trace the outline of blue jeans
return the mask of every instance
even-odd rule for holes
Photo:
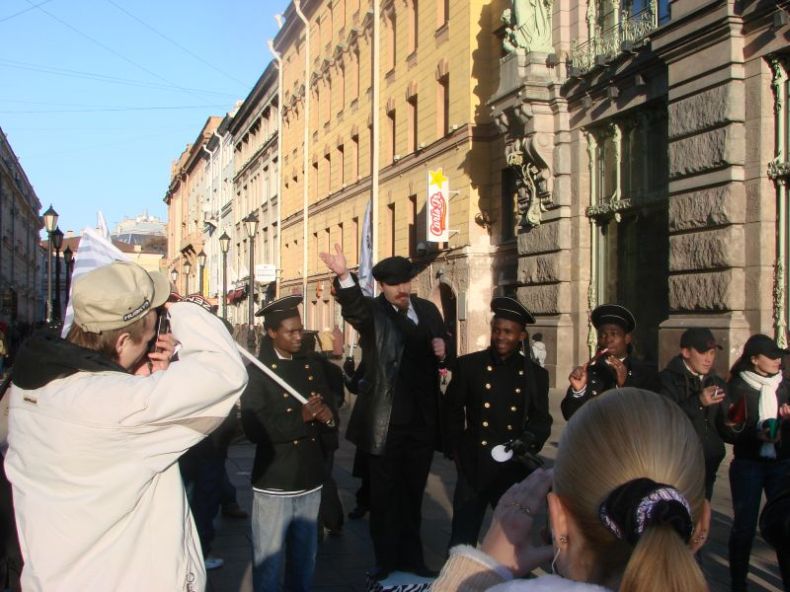
[[[321,489],[310,493],[294,497],[270,495],[254,490],[251,521],[253,548],[253,591],[258,592],[275,592],[281,590],[292,592],[308,592],[311,588],[318,546],[317,521],[321,497]],[[284,585],[281,575],[284,569]]]
[[[748,572],[750,553],[757,526],[762,492],[765,491],[767,499],[777,494],[784,476],[790,473],[790,460],[775,461],[771,460],[760,461],[740,459],[733,459],[729,469],[730,484],[733,503],[734,518],[729,540],[729,553],[731,584],[732,591],[745,591]]]

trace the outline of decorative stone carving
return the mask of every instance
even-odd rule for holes
[[[515,53],[519,50],[526,52],[534,51],[548,53],[553,52],[552,39],[552,0],[512,0],[512,6],[503,12],[501,19],[505,26],[505,36],[503,40],[503,47],[509,53]]]
[[[524,138],[515,140],[506,149],[506,161],[508,165],[515,168],[518,172],[517,187],[517,211],[518,215],[517,230],[535,227],[541,225],[541,213],[553,205],[550,184],[552,177],[552,173],[547,161],[538,149],[536,141],[541,134],[536,132]]]

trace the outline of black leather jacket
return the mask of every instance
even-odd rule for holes
[[[391,304],[381,295],[376,298],[370,298],[363,295],[357,283],[348,288],[342,288],[336,278],[335,283],[336,297],[341,306],[343,318],[359,332],[362,357],[365,361],[364,379],[360,381],[360,391],[348,424],[347,438],[365,452],[379,455],[384,453],[389,428],[395,390],[404,348],[404,338],[394,319],[396,314]],[[432,336],[444,338],[448,353],[451,349],[440,313],[434,304],[427,300],[412,295],[411,300],[421,324],[426,323]],[[438,360],[433,359],[434,371],[428,379],[433,381],[434,400],[429,402],[431,409],[426,411],[433,414],[438,425],[440,400]],[[438,450],[441,446],[440,435],[435,433],[435,443]]]

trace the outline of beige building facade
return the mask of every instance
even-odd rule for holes
[[[233,296],[228,307],[228,319],[235,325],[261,325],[261,319],[253,316],[265,301],[274,299],[277,291],[277,274],[279,266],[279,188],[278,131],[279,127],[278,74],[273,61],[265,70],[250,93],[229,120],[227,130],[232,148],[232,182],[229,209],[223,219],[225,231],[231,239],[227,262],[231,269]],[[253,228],[244,221],[252,217],[257,220]],[[254,277],[253,290],[249,294],[250,276]],[[250,300],[252,304],[253,315],[250,319]],[[254,236],[250,236],[249,231],[254,229]]]
[[[204,225],[206,204],[210,202],[212,177],[208,162],[208,154],[206,147],[223,118],[210,115],[193,144],[188,145],[171,167],[171,179],[164,200],[168,208],[167,233],[167,257],[162,266],[163,271],[170,273],[176,290],[182,294],[200,292],[206,294],[206,279],[205,266],[201,266],[199,255],[204,252]]]
[[[492,187],[489,155],[495,132],[481,98],[496,87],[498,44],[493,30],[499,26],[487,2],[400,0],[380,3],[380,16],[371,2],[355,0],[291,3],[285,14],[285,23],[273,45],[282,61],[282,294],[304,293],[306,326],[321,331],[343,327],[330,292],[331,277],[317,255],[340,243],[352,267],[359,264],[361,234],[368,202],[374,202],[374,235],[376,260],[392,255],[410,256],[421,270],[413,285],[417,294],[435,301],[444,315],[448,330],[456,336],[458,351],[469,351],[487,346],[488,304],[495,285],[492,269],[494,251],[480,205]],[[449,241],[430,244],[426,239],[426,206],[429,172],[440,169],[449,180]]]

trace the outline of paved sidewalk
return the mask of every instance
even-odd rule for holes
[[[368,533],[367,518],[355,521],[347,520],[342,536],[328,537],[320,546],[313,590],[321,592],[348,591],[366,591],[365,571],[375,563]],[[444,559],[449,533],[455,470],[451,462],[436,454],[428,481],[423,507],[423,537],[427,565],[439,569]],[[217,521],[217,534],[212,553],[225,559],[225,567],[209,573],[209,591],[214,592],[251,592],[251,577],[249,520],[230,520],[219,517]],[[725,592],[729,590],[727,542],[732,516],[727,472],[729,455],[720,468],[713,500],[713,521],[710,539],[704,550],[703,564],[712,592]],[[774,553],[758,535],[753,548],[750,584],[752,592],[782,592],[782,586]],[[251,504],[250,473],[255,447],[245,441],[231,447],[228,463],[229,476],[237,488],[239,503],[249,511]],[[343,440],[335,461],[335,476],[346,512],[354,507],[354,495],[359,482],[351,476],[354,448]],[[561,391],[551,390],[552,415],[556,418],[551,437],[542,453],[550,461],[555,456],[558,437],[564,424],[559,409]],[[347,407],[341,415],[347,420]]]

